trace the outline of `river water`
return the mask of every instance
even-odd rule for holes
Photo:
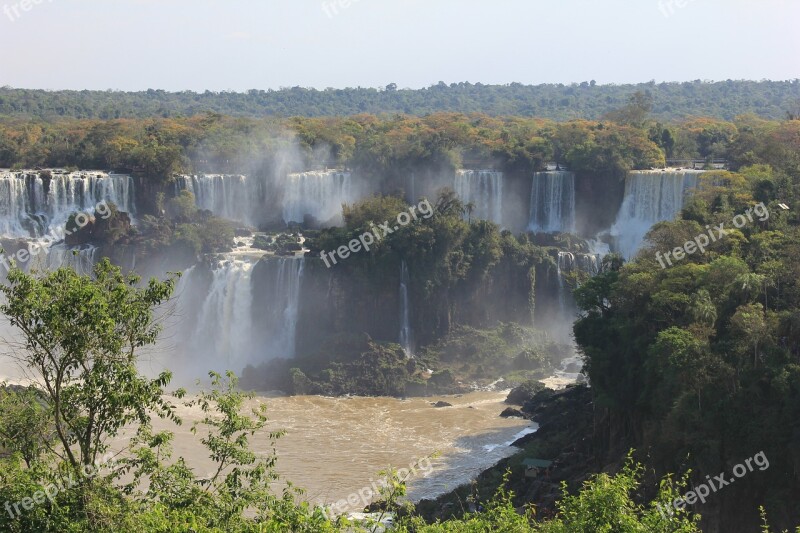
[[[417,475],[409,476],[409,497],[414,500],[435,497],[473,479],[483,470],[518,450],[509,445],[518,438],[535,430],[536,425],[521,419],[503,419],[498,416],[505,407],[507,392],[476,392],[454,397],[419,398],[404,400],[385,398],[331,398],[314,396],[255,398],[251,404],[267,403],[270,430],[286,430],[286,435],[279,439],[276,447],[278,458],[277,469],[283,478],[306,490],[305,499],[316,504],[330,504],[373,485],[378,472],[388,467],[406,468],[421,461],[426,468],[417,467]],[[201,411],[180,407],[176,413],[183,418],[183,426],[176,427],[170,423],[159,421],[156,427],[175,431],[174,457],[184,457],[199,475],[204,475],[213,468],[196,436],[190,433],[191,423],[201,418]],[[271,451],[269,439],[256,437],[251,441],[254,450],[267,454]],[[450,403],[452,407],[436,408],[430,405],[440,400]],[[430,460],[430,469],[424,459],[437,452],[441,455]]]
[[[281,430],[287,433],[276,442],[277,469],[283,479],[306,491],[304,499],[314,504],[329,505],[374,486],[379,477],[378,472],[389,467],[402,468],[417,464],[417,472],[408,478],[408,497],[415,501],[425,498],[434,498],[476,478],[480,472],[519,450],[510,445],[517,439],[536,430],[536,424],[526,420],[498,416],[508,405],[503,403],[509,391],[479,391],[455,396],[405,399],[356,397],[284,396],[258,396],[249,402],[246,408],[267,404],[268,430],[251,438],[252,449],[267,456],[273,450],[266,433]],[[183,457],[199,477],[210,475],[213,465],[200,441],[202,430],[195,436],[190,430],[194,422],[203,418],[200,409],[184,407],[182,400],[170,399],[177,407],[176,414],[184,420],[181,426],[157,418],[154,422],[155,429],[174,431],[173,458]],[[569,373],[557,373],[551,386],[559,387],[574,379]],[[12,365],[2,364],[3,373],[10,382],[22,383],[27,381],[19,375],[9,376]],[[124,448],[130,435],[120,435],[111,449]],[[440,400],[450,403],[450,407],[437,408],[432,405]],[[283,484],[276,484],[275,491],[280,491]]]

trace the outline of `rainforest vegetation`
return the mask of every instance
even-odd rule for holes
[[[54,121],[8,117],[0,117],[0,168],[73,167],[137,172],[154,179],[167,180],[176,172],[266,173],[281,165],[295,171],[324,166],[349,166],[376,180],[405,174],[411,170],[450,168],[468,163],[483,163],[508,172],[539,171],[547,161],[559,162],[577,172],[621,178],[627,170],[663,166],[665,159],[728,159],[733,169],[767,160],[790,173],[797,168],[796,138],[797,120],[768,120],[751,113],[728,120],[713,118],[690,118],[674,121],[662,121],[652,118],[653,100],[643,93],[635,93],[624,104],[601,120],[580,119],[562,123],[539,118],[495,117],[483,114],[438,113],[421,117],[405,115],[358,115],[342,117],[280,119],[232,117],[209,112],[184,118],[113,119],[62,119]]]
[[[593,81],[572,84],[528,85],[517,83],[506,85],[489,85],[467,82],[447,84],[441,82],[419,90],[398,88],[394,83],[382,88],[315,89],[295,87],[264,91],[195,93],[191,91],[172,93],[161,90],[135,92],[105,91],[53,91],[0,88],[0,115],[50,119],[62,117],[104,119],[191,116],[208,111],[235,116],[345,116],[363,113],[395,113],[422,115],[439,112],[471,113],[480,112],[492,115],[510,115],[547,118],[560,121],[576,119],[600,119],[603,115],[624,105],[629,94],[639,91],[650,93],[654,100],[654,115],[661,120],[681,119],[692,116],[711,116],[729,120],[741,114],[754,113],[764,118],[783,119],[790,113],[799,113],[800,84],[798,80],[780,81],[735,81],[706,82],[697,80],[690,82],[599,85]]]

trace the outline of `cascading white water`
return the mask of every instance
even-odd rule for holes
[[[574,287],[566,282],[566,277],[581,274],[574,282],[580,282],[587,277],[594,277],[601,271],[602,255],[593,253],[575,253],[562,251],[558,253],[556,263],[558,310],[556,321],[552,327],[559,330],[563,324],[571,324],[574,320],[577,309],[572,293]]]
[[[294,358],[296,351],[296,336],[300,299],[300,292],[305,264],[305,258],[270,258],[265,260],[275,265],[275,285],[269,301],[273,306],[273,312],[267,318],[267,323],[263,325],[269,335],[266,357],[271,358],[277,357],[288,358]]]
[[[49,247],[46,254],[46,264],[39,266],[33,264],[32,267],[53,271],[63,267],[70,267],[79,274],[83,275],[87,275],[91,274],[97,261],[98,248],[89,244],[73,247],[68,246],[64,244],[57,244]],[[41,257],[45,254],[40,254],[34,257]]]
[[[249,364],[257,364],[272,358],[291,358],[295,356],[296,336],[301,286],[305,262],[303,258],[265,257],[261,261],[234,251],[212,270],[210,287],[205,291],[201,271],[194,267],[185,273],[176,290],[179,297],[180,314],[187,317],[192,314],[191,300],[200,297],[199,312],[191,329],[184,330],[190,346],[187,355],[195,366],[202,369],[201,374],[207,370],[240,372]],[[254,303],[256,298],[267,304],[266,316],[255,320]],[[264,279],[263,292],[255,293],[253,274],[257,264],[261,270],[259,277]],[[203,288],[201,293],[197,288],[198,284]]]
[[[557,264],[557,269],[560,279],[560,287],[564,287],[563,280],[563,275],[580,272],[592,277],[599,273],[602,260],[602,255],[593,253],[581,253],[559,252]]]
[[[404,259],[401,264],[400,300],[401,306],[400,310],[401,326],[399,336],[399,342],[407,356],[411,357],[413,354],[413,347],[412,332],[410,322],[409,287],[410,283],[410,278],[407,264]]]
[[[212,271],[212,282],[202,306],[191,338],[193,347],[193,362],[205,364],[203,369],[220,371],[231,370],[238,372],[253,359],[251,336],[253,332],[252,313],[253,294],[251,288],[251,275],[254,263],[245,260],[227,259],[217,268]],[[188,285],[193,272],[189,272],[186,276]]]
[[[567,252],[559,252],[557,260],[558,295],[559,301],[559,309],[561,317],[567,317],[568,313],[567,306],[567,289],[564,277],[565,274],[570,272],[575,260],[574,254]]]
[[[253,180],[243,175],[201,174],[203,175],[181,176],[176,177],[176,193],[186,189],[194,195],[196,204],[199,208],[209,210],[216,216],[252,225],[254,215],[257,209],[260,196],[258,192],[258,184]]]
[[[624,199],[615,223],[609,232],[612,239],[614,249],[628,259],[633,257],[640,247],[646,234],[656,222],[674,219],[683,206],[687,192],[697,187],[699,175],[704,171],[686,170],[667,170],[663,171],[634,171],[627,176]]]
[[[530,231],[542,233],[573,233],[575,229],[575,176],[573,172],[559,171],[534,173],[531,193],[529,227]]]
[[[474,206],[471,217],[493,221],[499,225],[503,223],[503,213],[502,209],[503,201],[503,173],[491,170],[456,170],[454,186],[455,191],[465,206],[470,203]]]
[[[310,172],[288,174],[284,188],[283,211],[284,221],[302,223],[306,215],[310,215],[321,223],[341,223],[342,204],[352,202],[356,199],[351,173],[339,171],[312,171]]]
[[[70,214],[79,211],[93,212],[97,204],[104,201],[113,202],[122,211],[135,214],[134,189],[133,180],[130,176],[100,172],[76,172],[68,173],[52,172],[49,177],[44,173],[36,171],[22,171],[18,172],[0,172],[0,235],[7,237],[37,237],[64,225]]]

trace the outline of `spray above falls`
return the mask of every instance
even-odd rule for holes
[[[292,222],[303,223],[306,216],[310,216],[320,223],[341,223],[342,204],[352,202],[357,199],[352,176],[350,172],[327,170],[289,174],[284,184],[283,218],[286,223]]]
[[[199,208],[211,211],[216,216],[243,223],[253,225],[255,215],[259,209],[260,185],[256,180],[243,175],[203,174],[202,175],[180,176],[176,177],[176,193],[186,189],[194,195],[196,204]]]

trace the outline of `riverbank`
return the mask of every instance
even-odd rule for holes
[[[480,473],[473,482],[463,485],[448,493],[432,499],[423,499],[415,505],[416,512],[428,521],[443,520],[461,516],[476,509],[475,502],[484,502],[490,500],[502,482],[504,475],[508,472],[508,481],[505,488],[514,492],[514,504],[519,508],[531,504],[535,505],[538,518],[552,516],[555,511],[555,502],[562,497],[561,483],[565,481],[572,491],[599,469],[591,455],[592,415],[591,389],[584,385],[574,385],[558,391],[547,389],[539,393],[522,407],[522,411],[537,423],[538,431],[522,437],[513,443],[515,452]],[[553,463],[549,467],[541,469],[537,477],[526,476],[527,467],[522,463],[527,459],[537,459]]]

